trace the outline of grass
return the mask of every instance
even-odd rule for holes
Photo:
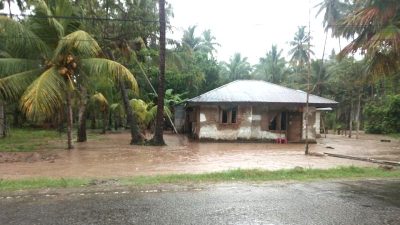
[[[66,179],[62,178],[58,179],[46,178],[38,178],[37,179],[33,179],[11,180],[3,180],[5,179],[0,180],[0,191],[7,191],[18,190],[29,189],[52,188],[63,188],[74,187],[85,186],[89,184],[89,180],[87,179],[72,179],[70,178]]]
[[[18,128],[11,130],[7,137],[0,139],[0,152],[30,152],[35,151],[39,149],[44,146],[48,147],[50,141],[66,141],[66,133],[60,133],[55,130],[38,129],[28,128]],[[102,137],[98,134],[87,130],[87,136],[89,140],[98,140]],[[74,132],[73,136],[73,140],[75,140],[76,135]]]
[[[140,176],[128,178],[123,178],[119,180],[120,184],[130,186],[147,186],[169,184],[181,184],[225,182],[248,181],[256,182],[275,181],[306,181],[313,180],[336,179],[379,178],[400,178],[400,170],[396,169],[391,171],[384,170],[379,168],[342,167],[341,167],[329,169],[289,169],[273,171],[252,169],[250,170],[239,169],[219,172],[198,174],[180,174],[149,176]],[[87,186],[91,183],[91,179],[59,179],[42,178],[38,179],[10,180],[0,180],[0,191],[8,191],[24,189],[55,188],[61,188]]]
[[[400,133],[391,133],[393,134],[388,134],[389,136],[396,139],[400,139]]]
[[[12,129],[7,137],[0,139],[0,152],[26,152],[38,150],[41,147],[47,145],[49,141],[59,139],[61,138],[59,133],[53,130],[33,129],[29,129],[23,128],[25,129]]]

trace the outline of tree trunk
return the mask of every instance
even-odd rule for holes
[[[73,120],[72,103],[72,94],[70,90],[67,90],[66,96],[67,98],[67,135],[67,146],[68,150],[73,149],[72,140],[72,134]]]
[[[159,12],[160,34],[160,40],[159,63],[159,69],[158,86],[157,109],[156,119],[155,132],[152,140],[153,144],[160,145],[164,145],[165,143],[163,138],[164,116],[164,97],[165,93],[164,89],[165,81],[165,56],[166,34],[165,8],[165,0],[159,0]]]
[[[352,129],[353,117],[353,100],[351,100],[350,110],[349,115],[349,133],[348,137],[351,138],[352,136],[352,131],[353,127]]]
[[[119,127],[119,123],[120,119],[118,114],[117,116],[117,113],[115,113],[114,118],[114,127],[115,131],[117,131]]]
[[[100,133],[105,134],[108,127],[108,122],[109,114],[108,116],[109,112],[108,114],[109,111],[106,109],[103,113],[103,121],[102,132]]]
[[[87,98],[87,91],[85,87],[81,87],[80,89],[80,93],[81,97],[80,98],[80,102],[78,116],[78,127],[77,138],[77,142],[85,142],[87,141],[86,124],[86,118]]]
[[[360,138],[359,137],[360,122],[360,118],[361,102],[361,95],[363,94],[359,93],[358,98],[357,112],[356,115],[356,139]]]
[[[5,105],[3,101],[1,99],[0,102],[0,138],[5,137],[6,135],[6,130],[5,113]]]
[[[13,127],[19,127],[19,118],[20,112],[18,108],[19,107],[15,107],[13,115]]]
[[[95,112],[92,112],[90,115],[91,119],[90,117],[91,121],[91,124],[90,125],[91,129],[96,129],[97,128],[96,117]]]
[[[120,89],[123,101],[124,106],[127,116],[127,123],[130,127],[131,135],[131,140],[130,144],[141,144],[143,141],[143,139],[139,132],[139,129],[136,120],[135,116],[133,115],[133,111],[129,101],[128,95],[126,90],[124,81],[123,80],[119,80]]]

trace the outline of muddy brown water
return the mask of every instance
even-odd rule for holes
[[[75,149],[71,151],[63,150],[45,150],[41,151],[57,153],[56,159],[51,161],[0,163],[0,178],[7,178],[14,179],[34,177],[82,177],[99,178],[178,173],[200,173],[242,168],[242,169],[257,168],[274,170],[299,166],[305,168],[329,168],[339,166],[377,166],[371,163],[331,157],[304,156],[304,144],[241,143],[208,143],[192,141],[184,136],[168,134],[164,136],[167,145],[162,147],[146,146],[129,146],[130,137],[128,133],[120,134],[107,134],[96,140],[92,140],[86,143],[75,143]],[[319,139],[317,144],[311,145],[311,152],[318,152],[344,153],[354,155],[375,155],[383,158],[400,159],[399,141],[394,140],[388,144],[379,141],[380,137],[364,135],[361,139],[357,140],[335,135],[328,135],[327,139]],[[58,148],[65,143],[57,143]],[[327,146],[334,148],[328,150]]]

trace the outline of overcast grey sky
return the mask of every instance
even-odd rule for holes
[[[311,29],[312,43],[316,58],[321,58],[325,36],[322,24],[322,14],[316,19],[317,8],[313,7],[323,0],[200,0],[166,0],[173,6],[174,18],[170,21],[173,28],[173,33],[169,33],[169,38],[180,39],[182,36],[183,30],[192,25],[198,25],[197,35],[200,35],[203,30],[210,29],[220,45],[217,55],[218,60],[228,61],[231,56],[236,52],[240,52],[243,56],[248,57],[249,61],[253,64],[257,63],[259,58],[265,55],[270,48],[272,44],[277,44],[279,48],[284,49],[283,55],[288,59],[287,51],[289,48],[289,43],[293,38],[298,26],[308,26],[309,16],[309,9],[311,6]],[[326,52],[328,56],[333,48],[339,49],[338,39],[333,39],[329,36]]]

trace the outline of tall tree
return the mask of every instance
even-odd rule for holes
[[[247,57],[242,57],[241,53],[236,53],[230,58],[228,63],[224,63],[224,72],[227,80],[229,81],[233,81],[239,79],[249,79],[252,68],[250,64],[247,60]]]
[[[166,40],[166,23],[165,4],[165,0],[159,0],[159,12],[160,34],[160,39],[159,44],[160,42],[159,61],[159,71],[157,101],[157,110],[155,130],[154,136],[152,142],[157,145],[163,145],[165,144],[163,136],[164,120],[164,104],[165,86],[164,88],[165,82],[165,62]]]
[[[137,83],[132,73],[119,63],[99,57],[102,53],[100,46],[88,33],[80,30],[64,35],[65,30],[59,22],[51,17],[40,20],[36,18],[30,23],[21,24],[8,18],[0,17],[0,26],[3,30],[2,37],[6,42],[7,50],[15,54],[20,58],[9,58],[2,60],[2,64],[0,74],[7,74],[0,81],[0,90],[7,99],[20,98],[22,108],[27,117],[34,120],[39,120],[51,117],[61,111],[65,102],[67,107],[68,149],[72,149],[72,100],[75,88],[84,83],[78,83],[83,77],[90,85],[90,80],[102,75],[111,75],[114,81],[122,79],[129,80],[133,87],[137,89]],[[38,1],[38,5],[34,5],[37,12],[51,12],[44,1]],[[44,41],[41,37],[42,33],[36,33],[43,30],[45,26],[49,35],[52,31],[56,35],[53,39]],[[20,62],[18,66],[14,66],[16,62]],[[16,36],[22,38],[11,38]]]
[[[354,10],[346,15],[338,22],[338,26],[334,30],[335,34],[353,40],[341,51],[340,56],[343,57],[351,53],[360,52],[366,57],[368,64],[368,71],[375,74],[386,75],[390,75],[398,71],[400,66],[400,2],[397,0],[384,0],[380,1],[376,0],[356,0],[353,5]]]
[[[300,26],[295,34],[293,40],[289,43],[291,47],[289,51],[289,55],[291,55],[291,57],[290,61],[293,66],[299,68],[304,69],[305,66],[313,53],[313,52],[308,45],[308,43],[311,37],[307,34],[305,30],[306,26]]]
[[[276,45],[272,45],[271,49],[267,52],[266,56],[259,59],[259,63],[254,67],[256,67],[255,72],[255,77],[260,78],[270,82],[278,84],[282,82],[283,82],[285,70],[285,64],[286,64],[285,60],[282,56],[282,50],[277,51],[279,50],[278,49]]]

